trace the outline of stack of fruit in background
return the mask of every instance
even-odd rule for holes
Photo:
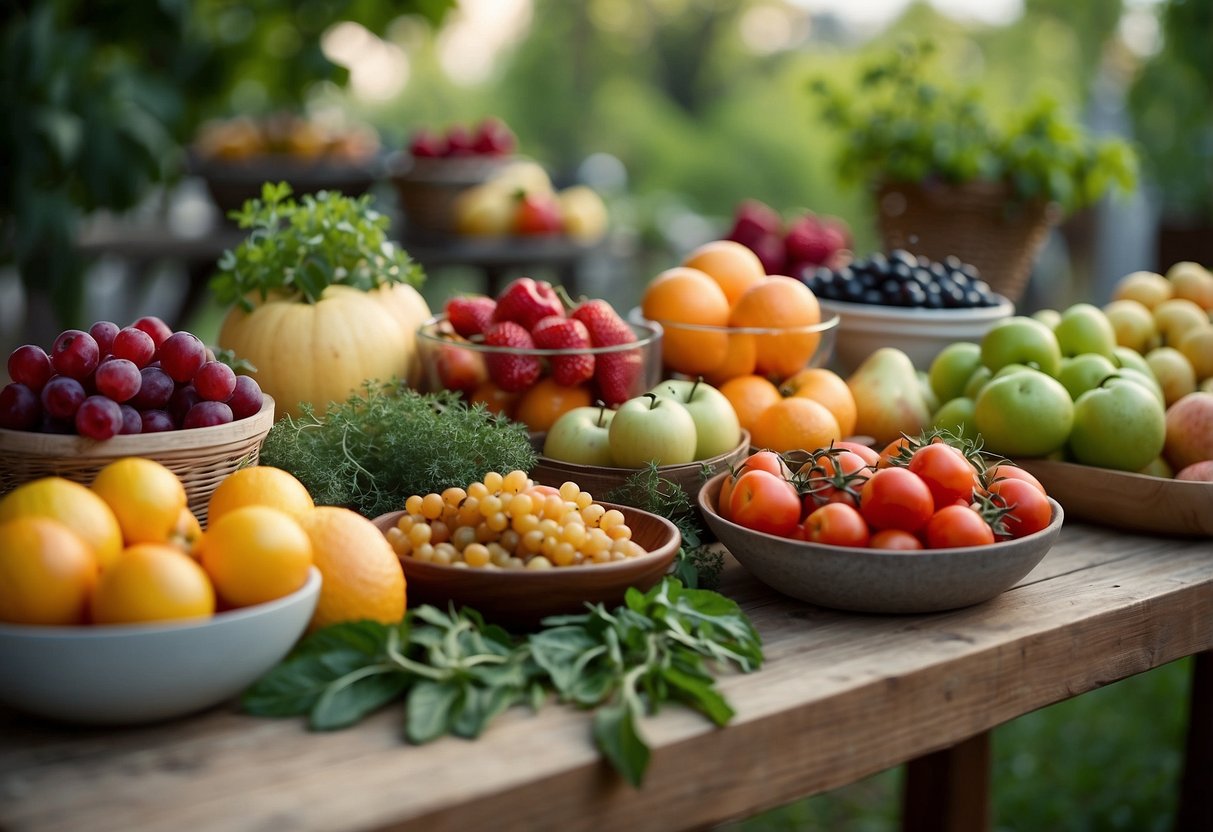
[[[493,173],[482,183],[461,191],[454,203],[454,229],[459,234],[484,238],[515,236],[524,237],[546,237],[563,236],[584,244],[596,243],[605,236],[608,225],[608,212],[602,198],[586,185],[575,185],[557,191],[543,167],[532,161],[517,161]]]
[[[260,466],[242,469],[225,479],[211,495],[208,527],[204,533],[186,505],[185,488],[170,470],[151,460],[129,456],[105,466],[89,486],[54,476],[26,483],[0,499],[0,622],[37,625],[124,624],[208,618],[217,612],[265,603],[301,590],[315,565],[324,580],[311,626],[368,618],[388,623],[399,621],[405,611],[405,579],[394,554],[372,522],[344,508],[316,507],[306,489],[288,472]]]
[[[803,273],[821,266],[840,267],[850,258],[852,241],[849,228],[844,221],[835,217],[821,216],[805,211],[786,222],[772,207],[751,198],[740,203],[735,212],[733,223],[725,238],[743,244],[756,254],[762,263],[766,274],[785,274],[799,277]]]
[[[275,157],[297,161],[301,164],[363,162],[374,157],[379,148],[378,136],[372,129],[364,127],[333,127],[298,115],[283,113],[259,120],[243,117],[208,122],[200,128],[192,149],[201,159],[226,162],[247,162],[267,157]]]
[[[960,309],[999,305],[1000,299],[980,276],[976,268],[952,256],[939,263],[898,248],[885,255],[879,252],[834,268],[824,266],[796,273],[820,299],[865,304],[930,309]]]
[[[443,131],[422,128],[415,131],[409,139],[408,149],[413,159],[441,159],[475,157],[497,158],[510,156],[514,153],[517,143],[515,133],[499,118],[487,117],[476,125],[452,124]]]

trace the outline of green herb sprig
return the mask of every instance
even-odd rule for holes
[[[306,302],[317,303],[327,285],[347,285],[366,291],[397,282],[419,286],[425,277],[406,252],[386,237],[391,219],[372,208],[372,196],[351,197],[328,191],[305,195],[300,203],[291,198],[291,188],[285,183],[263,185],[261,199],[248,200],[241,210],[230,213],[241,228],[250,232],[235,250],[226,250],[219,260],[219,272],[209,284],[217,300],[223,304],[236,303],[248,311],[253,307],[247,296],[254,292],[264,299],[270,292],[281,291],[300,295]]]
[[[343,403],[332,403],[321,417],[306,403],[299,418],[283,418],[272,427],[261,450],[261,463],[289,470],[307,487],[317,504],[347,506],[371,517],[402,508],[409,495],[440,491],[453,483],[477,482],[488,471],[530,470],[537,459],[524,426],[488,412],[482,405],[470,406],[449,390],[425,395],[395,384],[371,382]]]
[[[444,612],[428,605],[411,610],[401,624],[392,626],[366,621],[334,625],[307,636],[286,659],[244,693],[243,709],[261,716],[306,716],[313,731],[344,728],[403,695],[406,702],[405,737],[418,745],[448,734],[471,739],[480,735],[492,719],[514,704],[529,700],[537,709],[551,690],[563,702],[596,709],[593,724],[593,739],[611,765],[633,786],[641,785],[651,755],[638,729],[638,719],[673,701],[698,710],[717,725],[725,725],[735,713],[715,686],[712,670],[726,665],[748,673],[762,666],[761,638],[735,602],[711,591],[684,588],[676,579],[667,578],[647,593],[629,589],[623,606],[610,611],[597,604],[583,614],[547,619],[539,632],[520,638],[484,621],[474,610]]]

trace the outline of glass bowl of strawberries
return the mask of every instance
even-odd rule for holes
[[[426,321],[419,329],[417,340],[426,391],[445,389],[459,391],[470,403],[482,403],[490,410],[526,424],[532,432],[546,431],[560,415],[574,408],[598,404],[614,407],[650,389],[660,381],[662,328],[658,324],[625,320],[605,300],[591,299],[574,303],[549,283],[522,276],[508,284],[496,298],[480,295],[462,295],[447,300],[443,313]]]

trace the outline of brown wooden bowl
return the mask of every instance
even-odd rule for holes
[[[606,498],[611,491],[623,485],[639,469],[604,467],[565,462],[542,456],[529,474],[536,483],[557,487],[570,480],[597,498]],[[751,438],[749,432],[743,429],[740,443],[730,451],[708,459],[682,464],[658,466],[659,475],[679,485],[687,495],[692,505],[705,479],[738,465],[749,455]],[[532,445],[541,455],[546,433],[532,434]]]
[[[534,626],[547,616],[583,612],[587,603],[602,603],[609,607],[621,603],[628,588],[647,590],[657,583],[667,571],[681,544],[680,532],[671,522],[660,516],[627,506],[595,501],[622,512],[632,532],[632,539],[648,551],[645,555],[611,563],[555,568],[543,571],[460,568],[416,561],[410,557],[401,558],[410,606],[426,602],[444,608],[450,603],[475,609],[491,622],[520,627]],[[384,534],[405,512],[397,511],[375,517],[373,522]]]
[[[1182,536],[1213,536],[1213,483],[1177,480],[1066,462],[1037,459],[1015,460],[1016,464],[1035,476],[1073,518],[1126,530]]]

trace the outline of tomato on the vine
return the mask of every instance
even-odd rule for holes
[[[932,443],[915,450],[907,469],[920,476],[930,489],[936,507],[948,506],[961,501],[967,503],[972,499],[974,491],[979,485],[978,473],[967,457],[957,448],[941,443]]]
[[[990,526],[978,512],[966,505],[953,504],[944,507],[932,515],[926,526],[925,535],[928,548],[949,548],[975,546],[991,544],[995,542],[995,536]]]
[[[895,528],[913,532],[923,527],[934,512],[935,508],[930,489],[919,476],[904,468],[892,467],[877,470],[865,483],[861,492],[860,510],[867,522],[875,529]]]
[[[1032,485],[1043,494],[1047,494],[1044,487],[1036,477],[1024,469],[1010,463],[1000,463],[986,470],[986,480],[991,483],[1001,479],[1019,479]]]
[[[868,546],[873,549],[895,550],[910,551],[924,549],[923,545],[919,538],[909,532],[898,529],[883,529],[871,535]]]
[[[833,447],[850,451],[859,455],[870,466],[875,466],[879,463],[880,455],[877,451],[866,445],[856,442],[844,440],[834,442]]]
[[[879,452],[877,466],[882,469],[894,466],[894,460],[902,456],[903,449],[907,449],[912,447],[912,440],[903,436],[886,444],[884,448]]]
[[[869,530],[866,522],[858,510],[846,503],[829,503],[816,509],[803,521],[801,537],[808,541],[840,546],[865,547],[869,541]]]
[[[742,473],[735,482],[729,498],[729,516],[732,521],[747,528],[774,535],[786,537],[795,529],[800,520],[801,501],[795,489],[787,480],[768,471],[755,469]]]
[[[863,484],[873,471],[870,465],[857,453],[846,449],[820,455],[816,460],[809,460],[800,468],[798,473],[802,479],[803,487],[809,489],[805,495],[805,507],[809,510],[823,504],[839,502],[856,507],[859,492]]]
[[[1044,493],[1025,480],[1009,478],[995,481],[987,489],[997,505],[1009,507],[1010,511],[1003,518],[1009,537],[1018,538],[1037,532],[1047,527],[1051,520],[1052,510],[1048,500]]]
[[[722,517],[731,520],[730,507],[731,492],[741,475],[750,470],[761,470],[766,471],[786,480],[790,472],[780,455],[772,451],[762,450],[752,454],[744,460],[737,470],[723,480],[718,498],[718,510]]]

